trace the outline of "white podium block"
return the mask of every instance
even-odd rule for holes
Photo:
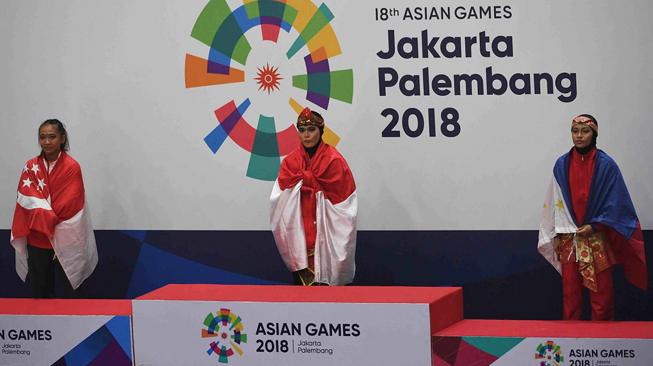
[[[133,300],[135,359],[136,365],[267,365],[386,365],[397,364],[431,366],[431,327],[444,327],[462,318],[462,291],[457,288],[347,287],[247,286],[205,285],[170,285]]]

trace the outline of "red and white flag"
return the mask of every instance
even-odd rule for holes
[[[73,288],[77,288],[93,271],[97,263],[97,249],[90,219],[86,207],[84,188],[81,171],[78,163],[63,151],[50,173],[41,156],[28,160],[22,171],[18,187],[17,198],[11,232],[11,243],[16,251],[16,270],[21,279],[25,282],[28,270],[27,257],[27,238],[30,233],[38,232],[49,239],[58,258]]]
[[[288,269],[293,272],[309,267],[307,243],[314,242],[314,264],[315,282],[331,285],[345,285],[352,282],[355,274],[356,224],[358,202],[354,178],[344,158],[331,146],[321,143],[313,157],[310,159],[303,147],[299,147],[283,160],[278,178],[275,182],[270,198],[271,204],[270,221],[277,248]]]

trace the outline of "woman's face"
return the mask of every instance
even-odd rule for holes
[[[46,157],[55,157],[60,153],[62,144],[65,142],[65,136],[60,133],[55,125],[49,124],[44,124],[39,130],[39,143]]]
[[[302,145],[306,148],[311,148],[317,145],[320,138],[320,133],[319,128],[315,126],[310,125],[306,126],[298,127],[298,131],[299,135]]]
[[[588,147],[591,144],[593,135],[592,129],[588,125],[582,124],[573,124],[571,130],[572,140],[575,147],[580,149]]]

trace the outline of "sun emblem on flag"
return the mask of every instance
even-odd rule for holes
[[[555,203],[555,207],[561,211],[565,210],[564,209],[564,202],[560,199],[558,199]]]
[[[266,66],[262,68],[258,68],[257,77],[253,79],[255,79],[259,85],[259,90],[264,89],[262,90],[267,91],[268,94],[275,89],[279,91],[279,80],[283,79],[277,71],[278,67],[274,68],[266,64]]]

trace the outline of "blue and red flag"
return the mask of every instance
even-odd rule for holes
[[[553,170],[553,177],[546,196],[540,227],[538,250],[560,272],[560,264],[553,248],[553,238],[558,234],[575,232],[577,228],[585,224],[600,224],[607,228],[607,236],[610,243],[617,263],[623,264],[626,277],[633,285],[645,290],[647,286],[647,271],[643,237],[639,221],[635,209],[621,173],[613,159],[601,150],[597,150],[594,171],[592,178],[586,212],[583,222],[576,222],[569,185],[569,174],[570,153],[566,153],[557,160]]]

